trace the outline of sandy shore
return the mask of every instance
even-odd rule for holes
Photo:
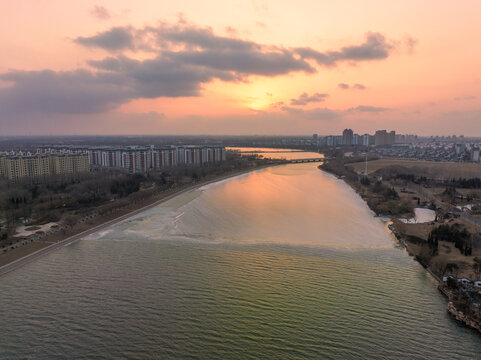
[[[0,276],[12,271],[51,252],[75,242],[91,234],[107,228],[140,213],[157,206],[179,195],[199,188],[203,186],[245,174],[252,171],[264,169],[279,164],[269,164],[223,175],[200,182],[170,190],[153,197],[132,205],[115,213],[96,217],[90,221],[76,225],[69,231],[65,233],[57,233],[38,241],[33,242],[2,254],[0,256]]]

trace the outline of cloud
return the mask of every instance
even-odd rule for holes
[[[253,67],[252,60],[258,64],[255,68],[264,68],[257,73],[263,74],[277,73],[279,67],[283,69],[282,74],[294,71],[301,71],[312,73],[317,70],[306,60],[314,60],[321,66],[336,66],[340,62],[346,61],[353,62],[386,59],[394,48],[396,42],[387,40],[384,35],[376,32],[366,32],[364,42],[359,45],[353,45],[345,46],[338,50],[323,52],[307,47],[299,47],[289,48],[272,45],[264,45],[255,42],[234,37],[235,29],[229,28],[230,37],[216,35],[211,27],[202,27],[189,23],[185,19],[181,19],[177,24],[161,23],[156,26],[146,26],[142,28],[124,27],[114,27],[108,30],[89,37],[80,37],[74,40],[78,44],[89,47],[98,47],[110,51],[116,51],[124,49],[150,51],[156,53],[162,53],[170,50],[180,59],[203,65],[209,64],[216,65],[223,64],[226,68],[228,62],[236,61],[238,68],[240,63],[246,63],[245,69],[248,73]],[[273,67],[275,68],[270,72],[266,69]]]
[[[105,59],[91,64],[104,71],[77,70],[63,72],[47,71],[11,71],[0,75],[0,80],[11,82],[12,86],[0,89],[0,116],[6,117],[13,116],[23,113],[72,113],[85,114],[109,111],[130,100],[142,98],[176,97],[199,96],[203,84],[211,81],[216,78],[232,81],[228,73],[188,66],[159,58],[141,61],[121,57]]]
[[[293,105],[302,106],[312,102],[323,102],[329,95],[327,94],[317,93],[310,95],[304,92],[304,93],[300,95],[297,99],[291,99],[291,105]]]
[[[315,70],[306,60],[298,57],[294,52],[282,47],[261,45],[251,41],[225,36],[217,36],[211,28],[203,28],[190,24],[180,22],[173,25],[163,23],[156,27],[147,27],[140,29],[135,29],[131,27],[114,27],[109,30],[90,37],[80,37],[74,40],[78,44],[88,47],[98,47],[108,51],[131,50],[142,50],[151,52],[179,63],[212,68],[219,70],[236,72],[240,76],[256,75],[269,76],[274,76],[301,71],[314,74]]]
[[[403,41],[406,47],[409,54],[412,54],[419,40],[415,39],[409,35],[405,35],[403,39]]]
[[[347,90],[351,89],[356,90],[364,90],[367,88],[363,85],[358,83],[352,85],[352,86],[348,84],[344,83],[339,83],[338,86],[340,89]]]
[[[337,51],[322,53],[309,48],[290,48],[273,45],[266,45],[238,38],[233,35],[224,36],[218,35],[209,27],[197,26],[181,18],[176,24],[160,23],[155,26],[146,26],[139,28],[131,26],[117,26],[90,36],[77,37],[74,42],[85,47],[102,49],[110,53],[106,57],[88,61],[88,68],[66,71],[10,71],[0,75],[0,80],[7,81],[10,86],[0,89],[0,115],[13,117],[17,114],[87,114],[107,112],[135,99],[150,99],[162,97],[185,97],[200,96],[205,85],[215,80],[230,82],[247,81],[250,76],[274,77],[299,72],[310,74],[317,71],[311,59],[325,56],[328,60],[324,63],[333,66],[342,60],[358,61],[387,57],[391,48],[388,41],[379,33],[369,33],[361,45],[346,46]],[[297,99],[291,99],[291,105],[304,105],[308,103],[324,101],[327,95],[317,93],[312,95],[303,94]],[[126,56],[136,52],[142,52],[142,60]]]
[[[384,35],[376,32],[369,32],[365,34],[365,41],[360,45],[356,45],[346,46],[337,51],[320,52],[309,48],[297,48],[297,51],[303,58],[315,60],[320,66],[334,66],[341,61],[364,61],[384,59],[388,57],[390,53],[395,47],[394,42],[387,40]]]
[[[0,89],[0,116],[6,117],[13,116],[23,113],[80,113],[87,114],[107,111],[117,106],[132,97],[132,90],[124,85],[122,79],[104,74],[97,74],[84,70],[79,70],[63,72],[46,71],[12,71],[0,75],[0,80],[13,82],[13,86]]]
[[[111,16],[110,12],[106,8],[102,6],[96,5],[90,10],[91,15],[100,20],[106,20],[110,18],[111,18]]]
[[[356,84],[353,85],[353,89],[360,90],[364,90],[367,88],[364,85],[356,83]]]
[[[383,107],[369,106],[360,105],[356,107],[350,109],[347,111],[352,111],[367,112],[376,113],[388,111],[392,110],[393,109]]]
[[[106,50],[115,51],[129,49],[134,49],[134,40],[133,29],[130,27],[113,27],[109,30],[104,32],[97,33],[96,35],[89,37],[79,37],[74,40],[74,42],[87,47],[95,47],[102,48]]]

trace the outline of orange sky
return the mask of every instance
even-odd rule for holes
[[[267,1],[263,0],[213,1],[107,1],[20,0],[0,2],[0,42],[3,54],[0,58],[0,135],[71,134],[319,134],[339,133],[346,126],[362,133],[382,128],[423,135],[443,135],[460,134],[481,136],[481,25],[481,1],[471,0],[455,3],[451,1]]]

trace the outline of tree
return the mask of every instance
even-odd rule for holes
[[[78,220],[77,216],[73,215],[68,215],[63,218],[62,222],[71,229],[77,222]]]
[[[449,271],[452,275],[455,270],[456,274],[455,277],[457,277],[457,275],[459,268],[457,264],[453,263],[447,263],[445,269],[443,273],[443,275]]]
[[[369,186],[370,185],[370,181],[368,177],[367,176],[363,176],[362,178],[361,176],[360,183],[365,186]]]

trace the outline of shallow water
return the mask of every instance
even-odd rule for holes
[[[424,223],[431,222],[435,220],[436,214],[434,210],[423,208],[415,208],[414,210],[415,214],[415,218],[405,219],[401,219],[403,222],[412,224],[419,223]]]
[[[2,309],[2,325],[0,329],[0,358],[62,359],[67,358],[168,358],[275,359],[310,358],[343,359],[480,359],[481,337],[473,331],[460,325],[449,317],[446,311],[446,302],[427,273],[402,250],[398,248],[380,220],[375,218],[360,198],[343,182],[318,170],[314,164],[280,166],[262,170],[210,185],[183,195],[65,248],[0,278],[0,305]]]

